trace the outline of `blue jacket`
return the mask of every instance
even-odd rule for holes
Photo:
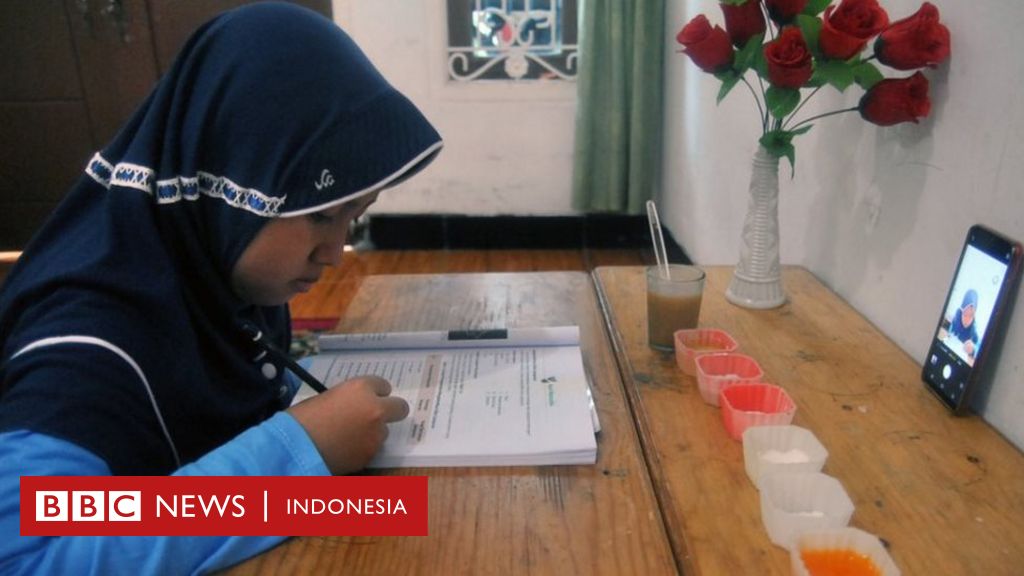
[[[23,475],[108,475],[111,471],[101,458],[69,442],[29,431],[15,431],[0,434],[0,462],[17,464],[4,466],[0,478],[0,575],[43,575],[70,574],[108,576],[123,574],[132,576],[206,573],[228,567],[280,543],[286,537],[84,537],[28,537],[19,535],[19,477]],[[255,475],[328,475],[327,468],[305,431],[290,415],[282,412],[194,462],[175,471],[173,475],[188,476]]]

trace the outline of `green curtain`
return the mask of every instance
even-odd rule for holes
[[[646,200],[651,199],[660,183],[662,121],[664,30],[665,0],[582,0],[579,24],[579,61],[573,185],[573,208],[585,212],[614,212],[634,214],[643,212]]]

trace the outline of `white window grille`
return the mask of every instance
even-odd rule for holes
[[[448,79],[461,82],[493,80],[515,81],[534,80],[574,80],[576,76],[577,50],[577,0],[447,0],[448,42]]]

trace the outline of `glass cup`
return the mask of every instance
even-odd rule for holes
[[[648,342],[650,347],[664,351],[674,351],[674,334],[676,330],[697,328],[705,277],[704,271],[695,266],[675,264],[668,264],[669,273],[666,278],[664,267],[650,266],[646,268],[648,327]]]

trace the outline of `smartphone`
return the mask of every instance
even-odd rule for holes
[[[970,396],[985,368],[985,360],[1000,330],[1008,299],[1012,298],[1020,276],[1022,248],[1021,244],[981,225],[975,225],[969,229],[922,371],[922,378],[928,388],[955,414],[964,414],[969,404]]]

